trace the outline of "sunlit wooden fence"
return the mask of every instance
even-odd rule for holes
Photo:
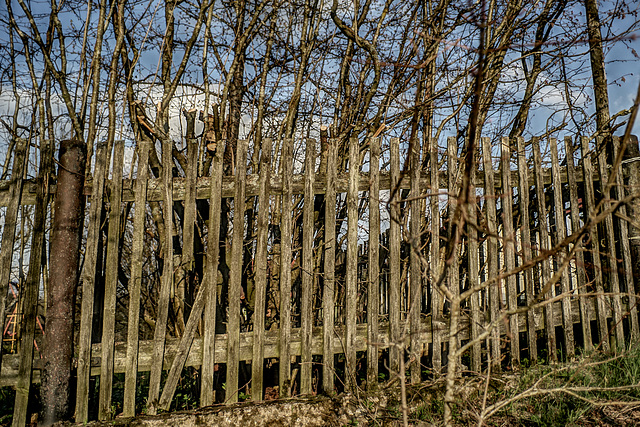
[[[189,374],[198,378],[198,406],[277,395],[330,393],[359,385],[371,388],[383,381],[396,379],[403,361],[413,382],[439,375],[447,362],[450,334],[469,347],[461,361],[470,371],[516,368],[520,363],[573,358],[577,350],[619,345],[639,335],[637,302],[629,248],[629,226],[625,204],[609,209],[629,194],[622,165],[614,170],[588,139],[561,141],[562,164],[557,140],[502,139],[497,145],[482,137],[473,170],[465,172],[456,138],[413,144],[395,139],[372,139],[343,143],[340,156],[334,139],[320,150],[315,140],[295,141],[287,140],[278,145],[264,139],[253,163],[248,162],[249,141],[238,141],[230,173],[223,174],[223,143],[212,155],[210,172],[199,178],[202,161],[196,140],[186,146],[187,168],[174,164],[171,141],[162,146],[162,177],[149,179],[149,142],[137,147],[134,166],[126,163],[124,142],[99,146],[87,186],[86,240],[78,303],[76,421],[136,414],[136,401],[147,400],[147,412],[170,409],[177,385]],[[28,343],[39,342],[31,318],[41,320],[47,261],[37,260],[43,265],[20,286],[21,302],[13,302],[11,294],[2,295],[3,339],[15,339],[16,318],[22,316],[20,341],[3,344],[1,385],[19,388],[15,411],[25,411],[30,387],[39,381],[40,351]],[[42,183],[21,180],[22,153],[16,152],[12,180],[1,184],[4,215],[0,266],[4,283],[9,283],[20,205],[49,194]],[[460,207],[467,222],[453,253],[446,254],[463,173],[469,173],[473,184],[471,205]],[[442,274],[446,288],[454,295],[463,295],[461,329],[451,332],[448,323],[451,305],[434,285]],[[179,323],[172,319],[197,251],[206,259],[202,273],[191,277],[191,297]],[[141,325],[141,290],[148,289],[155,313]],[[46,217],[32,218],[31,238],[47,239]],[[222,204],[227,204],[228,233],[220,237]],[[134,178],[123,178],[123,168],[135,170]],[[195,249],[196,234],[207,244]],[[221,245],[227,248],[225,260],[220,258]],[[604,185],[616,171],[610,190]],[[149,241],[162,248],[149,252]],[[161,274],[160,282],[152,282],[153,273]],[[230,274],[219,274],[223,262]],[[251,208],[252,221],[244,214]]]

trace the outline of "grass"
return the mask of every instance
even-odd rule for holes
[[[529,425],[552,426],[571,426],[583,421],[588,417],[596,416],[599,410],[606,407],[627,408],[640,410],[640,346],[636,345],[629,350],[616,356],[595,355],[584,357],[576,362],[553,366],[539,365],[521,371],[517,378],[506,382],[504,386],[492,391],[491,396],[492,405],[496,408],[508,401],[500,410],[495,412],[496,416],[513,416]]]

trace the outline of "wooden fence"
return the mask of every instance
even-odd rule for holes
[[[248,141],[237,142],[232,173],[224,174],[224,144],[218,144],[207,176],[197,176],[202,164],[196,140],[188,141],[185,166],[174,164],[172,141],[162,147],[162,177],[149,179],[149,141],[136,148],[136,178],[123,178],[125,143],[98,146],[92,176],[84,190],[90,195],[78,317],[76,421],[136,415],[136,401],[147,399],[147,413],[170,409],[178,383],[196,375],[200,406],[246,398],[262,401],[266,395],[329,393],[358,385],[371,388],[396,376],[405,365],[413,382],[439,375],[447,361],[450,334],[469,347],[462,359],[468,370],[513,369],[527,361],[573,359],[578,347],[588,351],[599,345],[603,350],[639,338],[639,327],[625,204],[615,205],[626,197],[622,166],[613,172],[603,149],[598,156],[587,139],[564,138],[565,158],[561,165],[556,139],[540,140],[505,139],[494,146],[484,137],[472,173],[472,204],[461,207],[467,221],[459,244],[449,258],[446,254],[463,170],[456,138],[448,138],[446,148],[433,140],[424,146],[374,138],[365,141],[351,140],[342,148],[349,158],[338,155],[338,141],[330,140],[319,156],[315,140],[305,140],[304,160],[294,154],[294,141],[288,140],[276,147],[264,139],[248,174]],[[34,268],[20,288],[23,321],[17,354],[4,349],[0,385],[16,387],[16,420],[25,420],[31,382],[38,382],[41,365],[34,318],[39,320],[47,269]],[[0,202],[5,207],[0,262],[2,284],[9,282],[19,206],[47,199],[45,181],[23,182],[21,150],[15,156],[12,179],[1,187]],[[434,284],[442,274],[450,293],[463,296],[461,329],[449,330],[450,304]],[[46,213],[33,217],[33,243],[47,239]],[[2,319],[13,298],[6,292],[0,300]],[[205,260],[201,274],[193,273],[196,255]],[[616,172],[611,191],[603,184]],[[124,389],[114,398],[115,382]],[[579,165],[575,165],[575,150],[581,151]],[[206,245],[194,248],[198,235]],[[45,260],[35,259],[36,266],[46,266]]]

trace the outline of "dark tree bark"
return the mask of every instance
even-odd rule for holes
[[[605,72],[604,54],[602,47],[602,39],[598,9],[597,0],[585,0],[585,5],[587,20],[587,27],[589,42],[589,49],[593,82],[593,86],[596,108],[596,119],[597,129],[601,135],[605,137],[605,143],[610,135],[610,119],[608,93],[607,80]]]
[[[79,275],[79,256],[83,223],[84,200],[83,191],[86,156],[86,144],[75,140],[62,141],[60,149],[58,174],[50,256],[50,281],[48,290],[46,323],[44,339],[45,356],[41,391],[43,412],[43,425],[49,425],[60,420],[68,419],[71,414],[71,377],[73,350],[73,338],[74,308]]]

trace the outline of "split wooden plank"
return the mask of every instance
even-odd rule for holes
[[[264,346],[265,332],[266,297],[267,281],[267,244],[269,224],[269,179],[271,172],[271,157],[272,139],[264,139],[262,143],[260,164],[259,193],[259,206],[257,222],[258,231],[255,264],[255,302],[253,320],[254,341],[252,367],[252,401],[261,401],[263,397]]]
[[[612,302],[613,314],[613,327],[615,334],[616,344],[613,349],[620,349],[624,347],[625,340],[622,319],[622,306],[618,270],[618,257],[616,254],[616,242],[613,224],[613,214],[607,214],[604,220],[604,230],[607,247],[608,275],[609,291],[611,294],[609,298]],[[598,154],[598,169],[600,177],[600,189],[604,202],[604,208],[607,209],[611,206],[611,189],[607,187],[608,177],[609,176],[605,149]],[[602,139],[598,138],[600,146]]]
[[[23,178],[25,165],[26,145],[26,139],[18,139],[15,147],[12,171],[11,175],[9,192],[10,196],[9,203],[5,213],[2,235],[0,254],[0,328],[4,333],[4,325],[6,306],[6,302],[10,280],[11,268],[14,251],[15,235],[18,211],[20,207],[21,197],[24,183]],[[2,365],[2,346],[0,346],[0,369]]]
[[[358,177],[360,168],[359,159],[359,143],[357,138],[353,137],[349,139],[349,183],[346,202],[348,223],[347,234],[346,279],[345,341],[346,345],[345,351],[347,378],[347,383],[352,390],[356,390],[356,342],[357,304],[358,278],[358,229]]]
[[[590,352],[593,348],[591,327],[590,323],[591,315],[589,311],[588,297],[582,295],[587,294],[584,254],[580,247],[582,244],[582,239],[574,243],[575,251],[576,287],[577,295],[578,293],[582,333],[585,351]],[[571,137],[565,137],[566,160],[567,166],[567,176],[570,199],[570,206],[571,230],[572,234],[577,233],[580,228],[580,208],[578,199],[576,174],[574,162],[574,148]]]
[[[470,187],[469,192],[470,196],[468,204],[468,219],[466,231],[468,242],[467,259],[469,288],[476,288],[479,284],[479,245],[477,227],[477,204],[476,189],[473,183],[477,173],[477,153],[474,152],[470,173]],[[471,339],[474,341],[471,351],[471,370],[478,373],[482,372],[482,353],[480,336],[485,326],[482,316],[480,300],[482,296],[482,291],[479,291],[470,296],[471,313],[470,328]]]
[[[18,375],[12,425],[18,427],[26,426],[30,390],[32,382],[33,353],[34,347],[36,319],[38,315],[38,299],[42,266],[46,227],[47,207],[49,200],[47,190],[49,171],[50,141],[42,141],[43,145],[41,155],[40,170],[38,176],[38,196],[35,208],[35,216],[33,225],[29,267],[23,290],[23,313],[21,329],[21,336]]]
[[[98,244],[100,237],[100,217],[102,209],[105,180],[108,167],[107,160],[107,144],[100,142],[96,150],[95,167],[93,178],[93,188],[89,213],[89,218],[82,281],[82,297],[78,352],[76,404],[75,422],[84,423],[88,422],[89,387],[91,358],[91,338],[93,318],[93,308]]]
[[[510,142],[508,137],[501,138],[501,155],[502,189],[503,193],[501,202],[502,212],[503,238],[504,264],[504,270],[503,274],[507,274],[507,305],[509,310],[513,311],[517,310],[517,296],[516,277],[513,273],[515,266],[515,233],[512,220],[513,216],[513,197],[511,169],[511,151]],[[518,369],[520,362],[520,353],[518,319],[518,314],[512,314],[509,318],[509,329],[510,357],[512,369]]]
[[[402,379],[405,373],[400,373],[400,357],[404,357],[404,337],[401,335],[400,326],[401,317],[400,312],[401,280],[400,257],[400,211],[399,207],[401,192],[398,187],[400,179],[399,140],[396,138],[390,138],[390,181],[391,185],[389,205],[390,214],[389,237],[389,267],[390,271],[389,286],[389,318],[391,331],[390,368],[391,375],[401,375]]]
[[[117,292],[120,245],[120,237],[122,210],[122,183],[124,160],[124,141],[120,140],[114,142],[114,151],[112,177],[109,199],[110,204],[106,259],[104,307],[102,334],[102,355],[98,413],[99,420],[107,420],[116,416],[112,412],[113,366],[115,335],[116,296]]]
[[[139,146],[139,159],[138,163],[133,236],[132,237],[131,274],[129,284],[129,306],[127,340],[126,367],[124,393],[123,417],[135,417],[136,388],[138,365],[140,297],[141,293],[143,257],[146,211],[146,200],[149,152],[151,145],[150,140],[143,140]]]
[[[292,252],[292,177],[293,139],[285,139],[282,147],[281,160],[282,179],[283,183],[282,190],[281,243],[280,304],[279,377],[279,388],[281,397],[289,397],[291,384],[291,353],[290,349],[291,329],[291,274]]]
[[[607,323],[607,318],[606,299],[604,293],[603,279],[600,255],[599,241],[599,233],[596,224],[593,224],[589,232],[589,238],[591,245],[592,260],[594,268],[594,277],[596,294],[596,311],[598,338],[604,351],[608,351],[610,347]],[[586,207],[587,219],[585,222],[593,220],[596,214],[595,209],[595,198],[593,182],[593,168],[590,156],[590,151],[588,145],[589,141],[587,137],[581,137],[581,150],[583,169],[585,179]]]
[[[534,168],[533,167],[538,216],[539,242],[538,254],[548,253],[550,247],[546,204],[545,200],[544,183],[542,175],[542,163],[539,139],[535,136],[532,140]],[[545,333],[547,344],[547,349],[550,361],[554,363],[558,361],[556,336],[553,321],[553,304],[550,303],[545,305],[544,310]],[[550,265],[551,257],[549,257],[540,261],[542,272],[542,289],[549,287],[543,298],[548,301],[554,297],[555,283],[550,283],[551,277],[551,269]]]
[[[560,170],[558,154],[557,142],[555,138],[550,138],[549,143],[551,155],[552,167],[552,183],[554,203],[555,232],[554,237],[556,246],[567,237],[566,228],[566,220],[563,195],[563,189],[560,177]],[[563,324],[563,333],[567,359],[572,360],[575,356],[575,346],[573,328],[573,320],[571,306],[571,297],[572,293],[569,282],[569,272],[567,267],[562,271],[561,282],[561,286],[563,297],[561,301]],[[568,255],[567,247],[561,247],[558,253],[557,260],[557,267],[562,269],[562,265]]]
[[[410,211],[409,237],[410,245],[410,263],[409,300],[408,315],[410,335],[410,375],[411,383],[417,384],[421,379],[421,366],[422,344],[419,339],[420,329],[422,275],[421,262],[421,235],[420,230],[422,214],[420,207],[420,174],[421,170],[420,155],[420,145],[416,139],[410,143],[409,161],[411,185],[409,197]]]
[[[640,337],[640,328],[638,318],[637,298],[634,290],[635,288],[633,274],[633,269],[631,259],[631,251],[629,241],[629,224],[627,219],[622,219],[627,217],[626,207],[623,203],[618,209],[618,214],[621,216],[617,222],[620,235],[620,240],[623,263],[625,289],[629,302],[629,309],[631,332],[631,342],[637,342]],[[625,196],[622,165],[619,164],[615,178],[615,196],[617,200],[622,200]],[[613,157],[617,158],[620,147],[620,139],[614,136],[613,143]]]
[[[157,413],[163,367],[163,363],[167,324],[171,292],[174,285],[174,271],[173,246],[174,226],[173,193],[172,189],[173,181],[173,168],[174,162],[172,154],[173,142],[167,138],[162,141],[162,161],[163,167],[162,171],[164,190],[163,213],[164,218],[165,236],[163,244],[163,270],[158,301],[158,308],[154,336],[154,343],[153,362],[150,373],[150,382],[148,396],[148,414],[153,415]]]
[[[209,217],[207,243],[207,258],[204,282],[207,288],[207,297],[204,312],[204,324],[202,376],[200,399],[200,407],[209,406],[215,402],[214,389],[215,355],[216,327],[217,293],[218,271],[220,240],[220,231],[222,206],[222,191],[223,157],[226,145],[224,141],[218,141],[211,168],[211,190],[209,202]]]
[[[488,281],[499,276],[499,270],[497,215],[495,185],[494,179],[495,179],[491,153],[492,151],[491,143],[489,138],[482,138],[483,167],[484,179],[484,205],[486,209],[487,261],[487,272],[486,277]],[[492,370],[493,372],[499,371],[501,367],[500,318],[501,286],[501,282],[499,279],[495,284],[491,285],[488,290],[489,294],[489,315],[491,331],[490,349]]]
[[[368,265],[368,288],[367,292],[368,298],[367,310],[368,338],[367,363],[367,388],[372,390],[377,388],[378,380],[379,330],[380,284],[379,278],[380,248],[380,207],[379,184],[380,138],[376,137],[369,140],[370,149],[369,164],[370,179],[369,198],[369,242]]]
[[[235,187],[236,193],[234,197],[234,218],[233,225],[231,273],[229,291],[229,301],[227,331],[228,339],[228,351],[226,388],[225,403],[235,403],[238,399],[239,383],[239,344],[240,322],[240,301],[242,294],[242,285],[243,249],[245,225],[245,185],[247,150],[247,140],[238,140],[236,150]]]
[[[170,369],[161,395],[158,404],[158,408],[166,411],[169,410],[175,391],[190,350],[194,337],[196,329],[201,320],[202,314],[206,300],[207,290],[208,286],[203,282],[199,289],[181,339]]]
[[[327,167],[326,174],[325,217],[325,233],[324,238],[325,242],[324,265],[323,316],[323,389],[326,394],[334,393],[334,386],[335,368],[333,346],[334,339],[335,309],[335,262],[336,240],[336,195],[335,182],[337,171],[337,139],[328,139]]]
[[[438,144],[436,138],[430,138],[429,143],[430,165],[430,202],[431,222],[430,226],[431,238],[430,250],[431,266],[431,272],[430,276],[431,288],[432,332],[433,330],[432,347],[432,368],[435,375],[440,375],[442,368],[442,342],[441,327],[443,323],[443,305],[444,299],[436,285],[439,279],[441,267],[440,256],[440,217],[439,198],[440,190],[438,154]]]
[[[303,215],[302,258],[302,270],[301,320],[302,346],[300,377],[300,393],[306,395],[312,394],[312,369],[311,336],[313,316],[312,310],[314,261],[313,251],[314,229],[314,193],[313,189],[315,180],[316,141],[308,138],[306,142],[305,165],[305,185]]]

